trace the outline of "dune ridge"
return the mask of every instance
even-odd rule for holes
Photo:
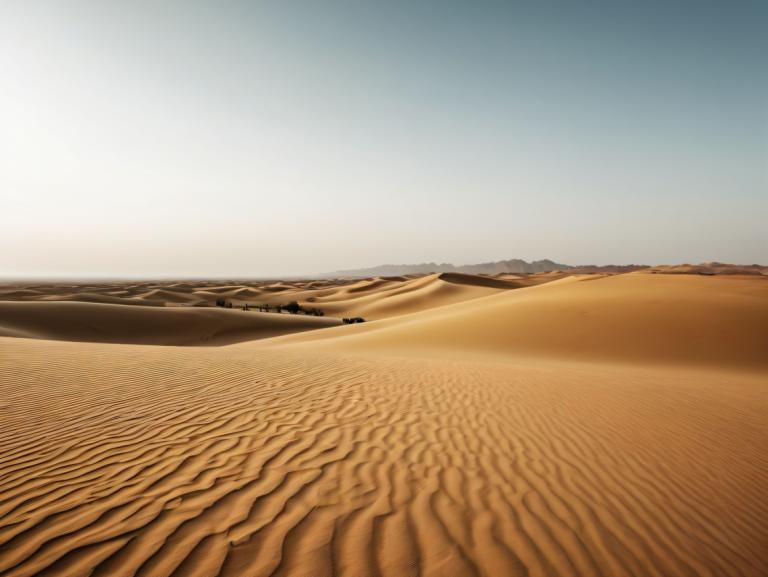
[[[375,277],[363,279],[330,279],[319,281],[294,281],[290,282],[262,281],[247,283],[210,282],[186,283],[163,282],[151,283],[105,283],[97,285],[21,284],[0,285],[0,301],[69,301],[177,307],[186,306],[213,307],[218,300],[225,299],[237,305],[284,305],[294,300],[305,306],[318,307],[322,305],[324,312],[332,316],[364,316],[375,319],[424,310],[432,307],[492,294],[494,290],[511,289],[550,281],[563,275],[541,274],[515,278],[513,282],[500,278],[466,274],[449,273],[407,277]]]

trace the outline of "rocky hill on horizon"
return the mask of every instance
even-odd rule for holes
[[[321,274],[320,278],[345,277],[366,277],[389,276],[451,272],[488,275],[503,274],[536,273],[558,271],[569,271],[576,274],[587,273],[624,273],[649,268],[649,265],[639,264],[617,265],[569,265],[545,259],[528,262],[521,259],[511,259],[477,264],[454,265],[450,263],[438,263],[432,262],[413,264],[388,264],[365,268],[339,270]]]
[[[546,259],[530,262],[520,259],[510,259],[495,262],[461,265],[457,266],[450,263],[436,263],[432,262],[415,264],[387,264],[366,268],[339,270],[324,274],[321,276],[356,277],[395,276],[413,274],[419,274],[443,272],[455,272],[475,274],[524,273],[546,272],[558,270],[567,270],[575,268],[569,265],[559,263]]]

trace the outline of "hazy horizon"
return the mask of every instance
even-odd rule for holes
[[[768,73],[766,69],[768,5],[760,2],[652,2],[634,6],[596,1],[582,3],[464,2],[382,3],[179,2],[9,1],[0,5],[0,71],[5,82],[0,101],[0,277],[101,278],[264,277],[295,276],[393,263],[448,262],[459,265],[516,258],[582,264],[768,263]]]

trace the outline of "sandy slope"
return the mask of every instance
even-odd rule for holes
[[[764,378],[723,374],[540,364],[536,365],[310,354],[240,346],[202,349],[145,347],[0,339],[0,392],[2,417],[0,471],[0,571],[4,575],[311,575],[452,576],[475,575],[588,576],[765,575],[768,568],[765,489],[767,477],[768,404]]]
[[[632,273],[625,275],[602,277],[588,276],[574,277],[423,312],[418,314],[363,325],[284,338],[287,343],[308,342],[312,348],[325,347],[364,352],[387,350],[399,354],[493,355],[503,357],[540,357],[589,361],[684,364],[696,367],[716,365],[738,369],[768,369],[768,277],[712,277]]]
[[[513,290],[490,288],[491,294],[396,318],[211,349],[0,339],[0,575],[197,576],[473,576],[587,577],[762,576],[768,574],[768,505],[763,497],[768,483],[768,330],[766,278],[636,274],[602,278],[584,277]],[[350,301],[379,290],[389,299],[393,285],[372,280],[339,286],[321,285],[312,290],[347,291]],[[131,312],[258,315],[235,310],[116,307]],[[4,306],[112,307],[77,303],[0,303]],[[407,294],[454,283],[422,278]],[[307,318],[266,314],[277,320]]]
[[[0,336],[79,341],[167,345],[219,345],[335,326],[341,323],[338,319],[282,314],[272,314],[213,308],[169,308],[99,304],[80,302],[0,302]]]
[[[398,282],[363,281],[349,287],[341,287],[330,294],[317,297],[312,302],[312,306],[318,306],[329,314],[340,316],[361,316],[369,320],[387,318],[421,311],[440,306],[471,300],[514,288],[511,284],[505,287],[484,285],[478,283],[454,282],[441,278],[442,275],[429,275],[424,277]],[[300,294],[299,298],[304,301],[305,295]]]

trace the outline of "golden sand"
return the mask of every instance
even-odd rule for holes
[[[0,331],[25,333],[0,339],[0,575],[207,576],[578,576],[763,576],[768,574],[768,292],[768,278],[630,274],[607,277],[579,276],[516,289],[468,279],[422,278],[294,285],[276,291],[330,303],[345,311],[386,311],[387,319],[207,348],[42,340],[38,337],[72,339],[74,317],[86,314],[90,342],[100,330],[150,343],[170,317],[131,317],[144,314],[181,315],[158,342],[166,344],[187,333],[193,345],[217,323],[249,323],[244,334],[268,337],[308,329],[304,322],[339,322],[332,319],[226,310],[64,302],[0,302]],[[167,305],[172,299],[155,291],[230,295],[247,288],[256,300],[268,292],[250,285],[155,287],[142,292]]]

